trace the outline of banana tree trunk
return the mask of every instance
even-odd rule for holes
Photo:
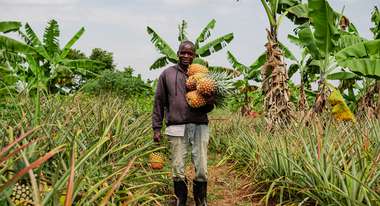
[[[307,111],[305,110],[309,107],[308,106],[306,99],[305,88],[304,82],[302,77],[301,79],[300,92],[299,107],[299,111]]]
[[[360,118],[365,118],[367,117],[371,119],[375,117],[376,115],[376,108],[374,102],[374,98],[373,98],[376,91],[376,85],[371,85],[365,95],[360,98],[358,102],[357,116]],[[377,109],[379,109],[379,103],[378,101]]]
[[[376,108],[376,116],[379,120],[380,118],[380,80],[377,80],[376,83],[377,90],[378,96]]]
[[[266,120],[268,124],[268,128],[270,129],[274,126],[284,126],[290,121],[292,113],[293,108],[290,101],[290,94],[288,88],[287,82],[288,78],[286,69],[286,65],[283,61],[283,55],[279,47],[276,35],[273,29],[271,31],[267,30],[268,36],[268,41],[265,46],[267,51],[267,61],[263,67],[261,72],[263,76],[263,82],[262,89],[264,93],[265,97],[264,102],[264,108]]]

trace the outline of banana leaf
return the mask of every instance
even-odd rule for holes
[[[246,72],[250,69],[248,67],[239,62],[235,56],[229,51],[227,51],[227,58],[230,63],[232,66],[234,68],[240,72],[243,73],[248,73]]]
[[[8,37],[1,35],[0,36],[0,49],[4,49],[4,50],[12,52],[29,53],[34,53],[36,52],[33,47],[31,47],[23,43]]]
[[[232,41],[234,37],[233,33],[228,33],[230,34],[225,35],[214,40],[208,43],[195,51],[198,56],[205,57],[211,55],[211,54],[220,50],[224,48],[228,43]]]
[[[338,17],[337,15],[330,6],[327,0],[308,0],[309,15],[310,21],[314,28],[313,34],[315,41],[317,47],[323,56],[327,56],[331,52],[339,37],[339,32],[335,25]]]
[[[0,32],[6,33],[19,30],[20,27],[22,26],[20,22],[14,21],[2,21],[4,22],[0,22]]]
[[[150,67],[149,69],[152,70],[161,68],[165,66],[169,63],[168,58],[165,56],[158,58]]]
[[[54,19],[49,21],[47,27],[46,25],[45,31],[43,37],[43,43],[46,50],[49,54],[50,56],[54,56],[55,53],[60,53],[59,41],[58,39],[60,34],[58,22]]]
[[[178,41],[180,42],[184,41],[188,39],[186,35],[187,23],[185,20],[182,20],[182,23],[178,26],[179,32]]]
[[[153,29],[148,26],[147,29],[148,34],[151,36],[151,41],[160,53],[167,57],[170,62],[174,63],[178,62],[178,58],[176,53],[169,45],[169,44],[164,41]]]
[[[359,75],[377,79],[380,79],[380,40],[371,40],[373,41],[368,41],[350,46],[338,52],[335,56],[339,66],[349,68],[353,72]]]
[[[197,38],[195,44],[195,48],[197,49],[199,48],[199,44],[203,42],[209,38],[211,34],[211,30],[214,29],[216,22],[216,20],[214,19],[212,19],[201,32],[199,36]]]
[[[71,48],[83,34],[85,31],[84,27],[82,27],[69,41],[64,47],[61,54],[60,53],[60,58],[63,59],[66,57],[69,52]]]
[[[308,13],[308,5],[306,4],[298,4],[296,5],[291,7],[286,10],[287,12],[286,16],[293,22],[296,24],[302,24],[308,21],[309,20]]]
[[[327,75],[327,79],[332,80],[340,80],[357,79],[361,79],[355,74],[350,72],[342,71],[343,72],[338,72],[331,74]]]

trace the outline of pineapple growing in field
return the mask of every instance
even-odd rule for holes
[[[31,187],[24,182],[18,181],[14,186],[12,190],[11,199],[15,205],[30,206],[34,205],[33,204],[32,194]]]
[[[206,101],[204,97],[196,91],[191,91],[186,94],[186,99],[191,108],[199,108],[206,105]]]

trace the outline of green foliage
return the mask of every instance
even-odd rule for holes
[[[98,95],[103,94],[114,94],[121,97],[148,96],[150,96],[154,93],[150,84],[142,80],[140,75],[136,76],[133,75],[133,68],[126,68],[125,71],[116,71],[104,70],[97,79],[91,80],[83,86],[82,90],[89,93]]]
[[[378,7],[375,6],[372,12],[371,19],[372,23],[374,24],[372,28],[369,29],[372,31],[372,32],[374,36],[374,39],[380,39],[380,13]]]
[[[201,32],[196,39],[195,44],[196,57],[198,58],[210,56],[211,54],[219,51],[226,47],[228,43],[232,41],[234,37],[232,33],[227,34],[210,41],[211,42],[204,42],[209,38],[211,34],[211,30],[214,29],[216,21],[212,19]],[[154,69],[158,69],[166,66],[169,62],[174,63],[178,63],[178,59],[177,55],[175,51],[158,33],[148,26],[147,31],[151,38],[150,40],[162,56],[157,59],[150,67],[150,70]],[[178,40],[180,44],[184,39],[189,40],[186,33],[187,23],[184,19],[178,27],[179,29]],[[200,45],[202,43],[205,45]]]
[[[159,171],[149,169],[148,158],[151,152],[164,149],[153,145],[150,132],[150,116],[144,109],[140,109],[142,101],[138,102],[132,99],[126,101],[116,96],[105,95],[93,98],[87,95],[79,94],[73,96],[45,96],[39,100],[44,104],[41,108],[41,125],[35,128],[29,125],[33,118],[34,103],[28,98],[18,97],[9,101],[16,102],[16,108],[11,108],[6,112],[0,111],[1,116],[0,121],[1,148],[0,193],[0,203],[11,206],[10,197],[13,185],[9,183],[16,178],[20,178],[19,174],[25,166],[25,160],[34,163],[37,158],[45,155],[56,148],[61,148],[51,159],[40,162],[34,170],[22,177],[23,180],[30,183],[34,176],[37,180],[37,187],[32,187],[33,192],[40,198],[41,205],[63,205],[63,200],[68,197],[68,184],[73,177],[73,205],[98,205],[112,188],[116,189],[108,202],[114,205],[149,205],[152,201],[161,203],[168,188],[167,184],[169,168]],[[122,179],[120,187],[115,187],[115,182],[121,177],[122,171],[132,162],[132,166]],[[8,143],[13,143],[8,153],[3,153]],[[27,136],[16,145],[14,140],[21,136]],[[70,161],[71,155],[75,155],[74,164]],[[72,168],[75,175],[69,175]]]
[[[103,69],[106,70],[112,70],[112,71],[116,69],[116,65],[114,63],[113,57],[113,53],[111,52],[109,52],[100,48],[94,48],[93,50],[92,48],[91,56],[90,54],[89,59],[94,60],[100,62],[102,62],[104,65]]]

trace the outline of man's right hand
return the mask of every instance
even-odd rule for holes
[[[159,131],[155,131],[153,137],[154,142],[159,143],[161,139],[161,132]]]

